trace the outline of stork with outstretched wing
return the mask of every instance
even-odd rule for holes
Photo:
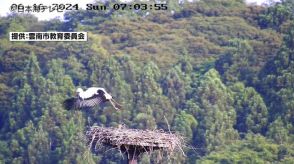
[[[77,96],[65,100],[64,102],[64,106],[67,110],[74,109],[79,109],[93,107],[102,103],[109,101],[116,110],[120,110],[121,109],[121,105],[115,101],[109,93],[103,88],[94,87],[90,87],[85,91],[84,92],[82,88],[79,88],[76,90]]]

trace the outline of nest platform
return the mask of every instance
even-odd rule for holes
[[[91,148],[97,149],[100,145],[114,147],[118,149],[122,152],[127,154],[128,158],[130,164],[135,164],[140,154],[147,152],[151,152],[155,150],[159,150],[164,151],[171,153],[175,151],[182,151],[183,140],[184,141],[180,135],[165,132],[162,130],[146,130],[132,129],[128,129],[124,127],[118,128],[108,127],[110,128],[96,126],[92,126],[86,133],[88,144]]]

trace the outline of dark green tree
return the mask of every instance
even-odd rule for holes
[[[196,118],[199,123],[196,133],[196,144],[198,144],[209,152],[216,150],[225,145],[233,143],[238,139],[238,133],[233,127],[235,123],[236,119],[236,113],[234,109],[233,103],[234,99],[231,90],[225,86],[222,82],[218,73],[215,69],[211,69],[200,78],[199,81],[198,87],[197,87],[194,99],[199,103],[199,110],[196,115]]]
[[[261,96],[256,92],[254,88],[250,87],[245,88],[244,84],[242,83],[235,83],[231,88],[234,94],[234,101],[235,99],[234,105],[237,115],[235,127],[240,133],[245,133],[249,132],[265,134],[267,128],[268,118],[268,111],[266,106]]]

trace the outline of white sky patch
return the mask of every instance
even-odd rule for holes
[[[90,3],[94,3],[94,0],[50,0],[6,0],[0,0],[0,16],[6,16],[11,13],[10,10],[10,6],[13,4],[23,4],[24,6],[29,5],[31,6],[35,4],[42,4],[48,6],[55,3],[56,4],[77,4],[80,6],[78,7],[84,9],[86,8],[86,4]],[[45,12],[41,13],[31,13],[34,15],[40,20],[49,20],[53,18],[58,17],[62,19],[63,17],[64,12],[57,12],[55,11],[50,13],[47,9]],[[267,0],[246,0],[248,4],[249,3],[255,3],[259,5],[264,3],[269,1]],[[273,1],[277,1],[279,0],[275,0]],[[125,0],[128,1],[130,0]]]
[[[264,4],[262,3],[267,3],[271,1],[276,2],[281,1],[279,0],[246,0],[247,3],[255,3],[259,5]]]

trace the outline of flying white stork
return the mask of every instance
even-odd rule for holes
[[[93,107],[102,103],[109,101],[116,110],[117,110],[121,109],[121,105],[116,102],[109,93],[108,94],[104,88],[92,87],[90,87],[85,91],[84,92],[82,88],[77,88],[76,93],[77,93],[76,97],[70,98],[65,100],[64,102],[64,106],[67,110],[74,109],[78,109],[90,107]]]

